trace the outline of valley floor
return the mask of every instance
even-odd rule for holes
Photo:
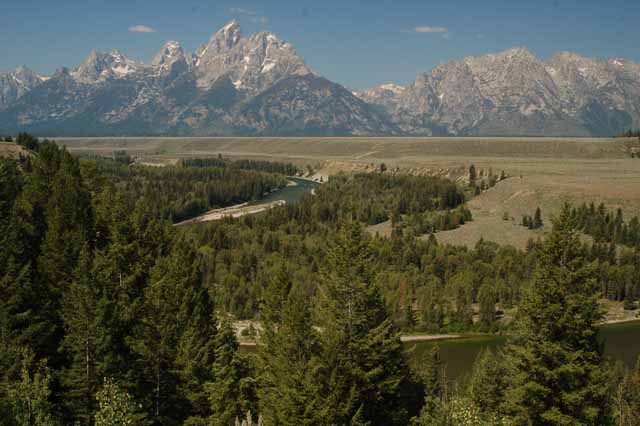
[[[396,171],[443,176],[461,180],[472,163],[480,171],[499,173],[503,170],[510,177],[468,203],[475,220],[455,230],[438,233],[438,241],[473,246],[480,238],[523,248],[530,238],[536,239],[544,235],[545,227],[534,232],[520,225],[522,214],[532,214],[540,206],[546,226],[563,203],[603,202],[611,209],[620,207],[626,215],[634,216],[640,214],[640,159],[630,157],[626,151],[628,142],[624,139],[562,138],[471,138],[65,138],[57,140],[72,152],[107,155],[116,150],[125,150],[140,161],[158,163],[173,163],[179,158],[216,156],[220,154],[226,157],[290,161],[300,166],[312,168],[314,179],[320,180],[341,172],[376,171],[384,163],[388,173]],[[383,234],[389,232],[388,226],[381,224],[372,229]],[[502,220],[506,212],[510,220]]]

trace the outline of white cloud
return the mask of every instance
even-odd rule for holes
[[[414,28],[414,32],[421,33],[448,33],[448,29],[444,27],[430,26],[417,26]]]
[[[143,33],[152,33],[156,32],[156,30],[148,26],[142,25],[136,25],[128,28],[130,32]]]

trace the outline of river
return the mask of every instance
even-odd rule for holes
[[[261,199],[233,206],[211,210],[192,218],[174,224],[174,226],[180,226],[212,221],[219,220],[225,217],[240,217],[249,214],[257,214],[268,210],[271,208],[285,204],[295,204],[306,194],[311,193],[321,183],[299,178],[289,177],[288,180],[291,184],[281,189],[272,192],[266,195]]]
[[[445,364],[447,375],[452,381],[464,375],[470,373],[473,363],[480,351],[486,348],[496,349],[502,346],[507,342],[507,338],[503,336],[483,336],[435,342],[423,342],[406,344],[412,361],[418,360],[437,343],[440,348],[441,358]],[[604,343],[605,354],[613,360],[619,360],[629,367],[633,367],[640,353],[640,321],[605,325],[600,327],[600,336]]]
[[[287,179],[296,184],[294,185],[287,186],[279,190],[275,191],[256,201],[249,203],[249,205],[255,205],[266,204],[283,199],[288,204],[295,204],[306,194],[310,193],[321,184],[310,180],[292,177],[288,177]]]

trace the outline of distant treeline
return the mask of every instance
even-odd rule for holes
[[[284,174],[230,167],[224,161],[215,166],[189,167],[159,167],[129,166],[117,161],[102,159],[86,159],[82,161],[82,171],[89,179],[96,180],[93,185],[101,187],[108,181],[116,186],[119,192],[134,199],[145,199],[159,216],[177,222],[194,217],[211,209],[220,208],[259,199],[267,193],[286,186],[287,182]]]
[[[247,159],[234,160],[224,159],[221,155],[216,158],[206,158],[186,159],[182,160],[183,167],[197,167],[201,168],[206,167],[233,167],[244,170],[249,170],[260,171],[270,173],[279,173],[288,176],[293,176],[298,175],[301,171],[298,167],[290,163],[273,162],[257,160],[245,160]]]
[[[29,150],[36,150],[39,143],[40,143],[38,139],[27,133],[19,133],[15,139],[11,136],[6,136],[2,139],[6,142],[13,142]],[[50,142],[46,138],[43,142]]]
[[[588,205],[585,203],[578,207],[574,207],[571,212],[571,217],[578,229],[594,238],[596,242],[610,242],[627,246],[632,247],[640,248],[640,220],[636,215],[627,222],[625,220],[621,209],[617,209],[615,213],[608,210],[602,202],[597,208],[592,202]]]
[[[454,209],[443,211],[428,211],[407,216],[399,222],[395,219],[395,215],[391,220],[394,228],[394,232],[409,233],[414,236],[419,236],[425,234],[431,234],[439,231],[443,231],[455,229],[472,220],[472,216],[471,211],[462,205]]]
[[[341,219],[351,218],[369,225],[381,223],[394,217],[399,218],[403,215],[412,215],[434,210],[442,210],[453,209],[465,202],[465,196],[463,190],[449,180],[432,177],[401,175],[390,175],[378,173],[362,173],[353,175],[342,174],[332,177],[315,196],[313,202],[314,214],[318,220],[335,222]]]
[[[640,137],[640,129],[632,130],[634,129],[630,129],[625,132],[617,135],[616,136],[616,137],[621,138],[625,138]]]

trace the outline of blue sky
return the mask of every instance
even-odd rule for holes
[[[38,72],[49,74],[61,66],[75,67],[94,49],[107,50],[118,48],[133,58],[149,61],[166,40],[180,40],[187,51],[193,51],[215,31],[233,18],[239,19],[245,33],[266,29],[291,42],[312,68],[332,80],[352,88],[364,88],[383,82],[405,83],[414,79],[419,71],[426,71],[450,59],[502,50],[514,46],[526,46],[544,59],[557,51],[568,50],[589,56],[604,57],[625,57],[640,63],[640,0],[371,0],[367,1],[339,0],[226,1],[222,0],[56,0],[2,0],[0,16],[0,70],[11,70],[24,63]]]

